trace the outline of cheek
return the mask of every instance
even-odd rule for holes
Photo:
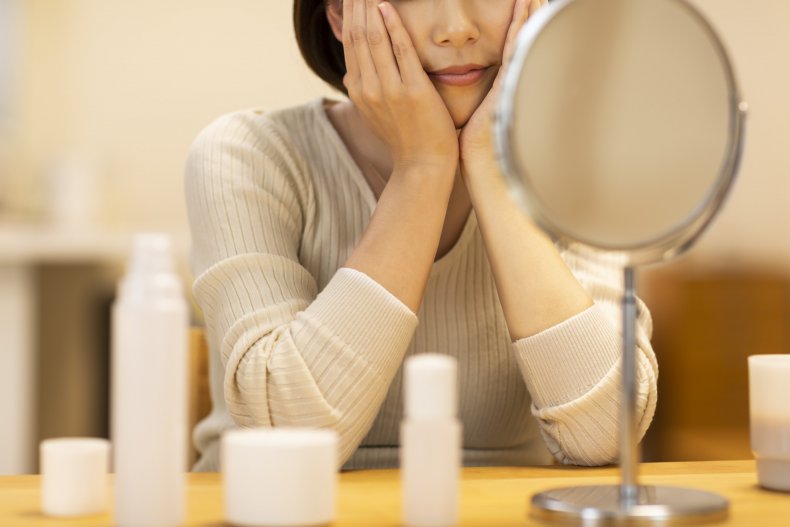
[[[495,16],[492,15],[488,23],[489,33],[492,42],[501,54],[504,49],[508,31],[512,22],[513,9],[514,5],[514,1],[508,1],[502,10],[498,11]]]
[[[430,2],[394,0],[388,0],[398,14],[404,27],[413,40],[428,30],[428,26],[427,21],[430,20],[431,12]]]
[[[507,34],[513,19],[513,11],[515,6],[516,0],[476,0],[477,6],[477,20],[487,48],[501,55],[504,49]]]
[[[422,64],[426,64],[425,50],[423,44],[430,36],[430,27],[426,22],[430,20],[432,15],[431,6],[431,2],[408,0],[390,0],[390,2],[397,12],[416,52]]]

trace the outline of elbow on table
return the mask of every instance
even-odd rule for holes
[[[560,447],[555,441],[547,441],[549,449],[553,456],[560,464],[592,467],[609,465],[617,463],[619,452],[616,441],[608,442],[604,444],[591,444],[580,446],[566,447]]]
[[[605,429],[598,426],[592,426],[585,429],[571,430],[561,425],[556,425],[551,429],[541,431],[547,446],[552,455],[560,464],[592,467],[610,465],[618,463],[620,455],[620,424],[618,419],[610,419]],[[654,407],[648,406],[645,410],[638,431],[637,441],[641,442],[648,429],[653,413]]]

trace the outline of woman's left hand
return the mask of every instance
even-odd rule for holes
[[[487,95],[463,128],[459,137],[460,161],[463,177],[467,179],[479,171],[490,173],[492,168],[496,166],[492,129],[493,113],[499,97],[507,66],[513,54],[518,33],[526,21],[540,8],[548,4],[549,0],[516,0],[513,16],[505,41],[502,64],[491,89]]]

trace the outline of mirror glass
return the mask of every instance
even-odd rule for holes
[[[520,35],[516,53],[509,70],[498,115],[498,145],[515,198],[551,235],[597,248],[624,252],[631,264],[662,259],[692,239],[715,212],[734,174],[740,142],[741,117],[734,77],[722,46],[704,19],[680,0],[567,0],[552,3],[529,20]]]

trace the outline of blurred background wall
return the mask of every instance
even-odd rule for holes
[[[182,197],[182,168],[187,149],[197,132],[220,114],[248,106],[276,107],[296,103],[329,91],[304,68],[293,40],[290,22],[290,2],[267,0],[166,0],[2,0],[17,4],[18,19],[12,82],[9,151],[4,157],[3,182],[10,210],[47,215],[58,199],[51,184],[76,185],[101,225],[185,230],[185,209]],[[82,182],[54,182],[59,163],[79,164],[70,175]]]
[[[107,312],[131,231],[156,229],[170,232],[176,240],[186,283],[188,237],[182,187],[183,164],[188,147],[200,129],[222,113],[246,107],[278,108],[333,93],[304,67],[292,36],[290,0],[0,0],[0,296],[0,454],[0,473],[33,470],[37,439],[54,435],[107,434]],[[732,56],[750,111],[742,170],[732,195],[713,227],[689,255],[671,264],[641,272],[642,295],[653,308],[656,325],[656,349],[662,366],[660,411],[645,447],[650,459],[693,459],[708,455],[740,457],[749,456],[745,424],[745,356],[760,352],[790,352],[788,309],[790,159],[790,71],[788,67],[790,4],[776,0],[693,0],[723,36]],[[710,449],[729,437],[727,448]]]

